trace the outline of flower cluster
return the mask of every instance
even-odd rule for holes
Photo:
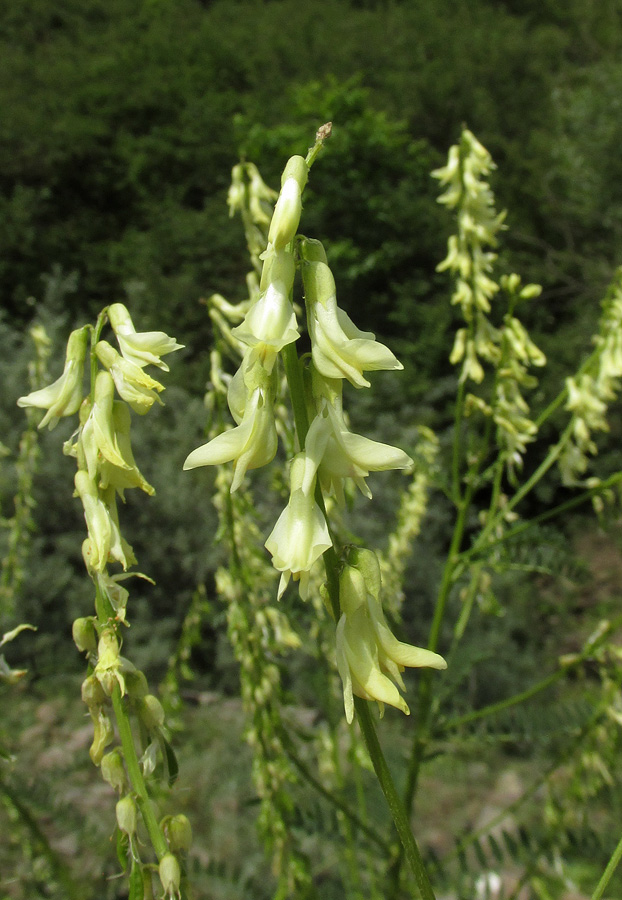
[[[596,348],[592,355],[576,376],[566,379],[567,400],[565,408],[572,413],[571,426],[571,438],[562,449],[559,461],[563,482],[568,485],[576,484],[587,469],[589,456],[597,454],[597,446],[593,438],[593,432],[610,430],[606,417],[609,404],[615,399],[619,389],[619,380],[622,375],[622,268],[619,267],[602,303],[603,310],[594,340]],[[591,478],[590,486],[596,483]]]
[[[94,732],[90,752],[93,763],[101,768],[103,778],[121,795],[116,807],[118,828],[134,872],[139,867],[141,878],[151,879],[149,866],[141,866],[136,832],[138,787],[135,783],[138,759],[129,764],[127,744],[105,752],[116,736],[111,718],[113,710],[119,728],[131,736],[127,710],[131,709],[140,723],[142,776],[148,776],[155,770],[157,753],[165,745],[164,712],[158,699],[149,692],[145,677],[121,652],[120,626],[126,623],[128,592],[120,583],[131,575],[125,571],[136,562],[133,551],[120,531],[116,497],[124,501],[126,489],[139,488],[148,494],[155,493],[136,465],[130,439],[131,409],[140,414],[148,412],[164,387],[144,370],[148,364],[169,371],[162,357],[183,346],[162,332],[136,332],[127,307],[117,302],[102,312],[95,327],[86,326],[71,333],[68,343],[63,374],[51,385],[20,398],[17,405],[47,410],[39,426],[55,427],[59,419],[79,412],[79,426],[64,446],[64,453],[76,459],[75,491],[82,504],[88,535],[82,545],[84,562],[96,588],[96,615],[77,618],[73,625],[73,637],[78,650],[86,655],[90,671],[82,686],[82,696],[92,720]],[[178,816],[167,833],[169,850],[160,861],[160,879],[168,897],[178,896],[181,872],[175,853],[188,847],[190,826],[185,816]],[[142,812],[156,850],[163,840],[153,811]],[[89,339],[91,343],[90,363],[91,385],[86,395],[83,389],[84,371]],[[99,338],[107,319],[120,349]],[[124,572],[110,575],[108,565],[119,563]]]
[[[503,458],[510,473],[521,464],[526,445],[536,437],[537,428],[529,416],[529,408],[520,389],[533,388],[537,381],[527,370],[532,366],[544,366],[546,359],[513,311],[518,303],[539,296],[542,288],[534,284],[522,285],[517,274],[502,277],[499,283],[492,278],[496,258],[497,235],[503,227],[504,213],[496,214],[493,194],[486,179],[495,167],[489,153],[468,130],[464,130],[459,144],[451,148],[446,166],[431,173],[447,188],[438,201],[457,212],[458,233],[449,238],[447,257],[437,267],[438,271],[450,270],[457,278],[452,303],[460,306],[466,324],[457,331],[450,359],[453,364],[463,364],[459,381],[481,383],[485,376],[484,362],[491,364],[496,374],[490,405],[479,397],[468,395],[467,408],[477,408],[495,421]],[[508,300],[508,311],[498,326],[489,318],[492,300],[502,288]]]
[[[289,501],[266,542],[275,566],[282,574],[279,590],[281,596],[291,576],[300,582],[301,596],[306,597],[310,568],[332,543],[324,513],[315,499],[316,483],[343,503],[345,478],[352,478],[366,496],[372,496],[364,479],[373,471],[408,467],[412,461],[403,451],[350,432],[343,413],[342,388],[344,378],[358,388],[370,386],[364,372],[403,368],[392,352],[369,332],[360,331],[337,304],[335,284],[322,243],[296,236],[302,207],[302,194],[309,172],[304,158],[295,155],[287,163],[282,178],[282,184],[269,228],[258,294],[240,324],[230,330],[230,335],[245,347],[241,365],[228,385],[227,402],[237,426],[219,435],[189,454],[183,468],[232,462],[235,466],[231,490],[238,490],[246,471],[269,463],[275,456],[278,444],[274,408],[277,386],[275,364],[278,356],[301,335],[291,298],[296,266],[301,267],[312,352],[308,369],[306,406],[312,420],[302,449],[291,463]]]
[[[226,387],[227,403],[236,425],[190,453],[183,468],[233,462],[232,493],[239,490],[247,471],[269,463],[276,454],[278,440],[277,417],[280,359],[287,375],[294,405],[297,441],[290,466],[290,497],[265,544],[281,577],[277,593],[280,599],[290,580],[298,581],[301,598],[308,598],[311,568],[334,543],[325,512],[325,498],[344,506],[346,484],[351,481],[368,498],[372,497],[366,479],[370,472],[411,467],[412,461],[405,451],[351,432],[343,406],[344,381],[359,389],[371,386],[366,373],[381,370],[398,370],[403,368],[393,353],[370,332],[361,331],[338,304],[335,282],[322,243],[297,234],[309,165],[301,156],[289,159],[281,179],[281,189],[265,236],[267,246],[258,258],[263,261],[257,293],[251,293],[250,305],[233,307],[220,297],[210,298],[210,313],[229,348],[240,347],[242,361]],[[346,599],[338,629],[338,649],[348,721],[352,721],[352,693],[408,711],[393,681],[402,686],[400,672],[403,665],[445,667],[440,656],[397,642],[387,627],[381,607],[378,562],[372,553],[376,568],[366,565],[374,584],[368,589],[361,587],[366,613],[354,602],[350,580],[367,578],[352,566],[346,570],[357,574],[342,577],[342,591]],[[292,300],[296,268],[301,273],[311,350],[302,366],[294,348],[301,331]],[[245,170],[235,170],[230,202],[232,209],[240,208],[246,221],[250,216]],[[218,355],[212,365],[214,394],[221,393],[225,380]],[[231,328],[226,319],[238,322]]]

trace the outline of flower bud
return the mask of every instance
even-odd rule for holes
[[[169,844],[170,850],[174,852],[184,852],[188,851],[192,843],[192,829],[189,819],[183,814],[176,814],[178,815],[166,817],[161,824],[165,835]]]
[[[97,648],[97,641],[94,623],[92,617],[80,617],[73,622],[72,629],[72,635],[74,642],[81,653],[95,653]]]
[[[181,870],[177,859],[173,853],[167,853],[161,859],[159,865],[159,875],[164,891],[166,897],[174,897],[179,896],[179,891],[181,880]]]
[[[302,209],[302,192],[308,177],[308,168],[302,156],[294,156],[287,163],[281,179],[282,188],[276,204],[269,231],[268,242],[277,251],[282,250],[296,235]]]
[[[132,796],[128,794],[117,802],[116,807],[116,817],[118,826],[121,831],[131,837],[135,834],[137,822],[137,811],[136,804]]]
[[[81,694],[83,702],[91,709],[101,706],[107,699],[99,682],[95,676],[90,675],[83,681],[81,689]]]
[[[138,712],[141,721],[147,730],[151,731],[162,727],[164,723],[165,715],[163,707],[157,697],[152,694],[146,694],[139,703]]]
[[[148,685],[147,680],[143,672],[137,669],[136,670],[126,672],[125,675],[126,687],[128,695],[133,699],[137,699],[144,698],[148,693]]]
[[[124,792],[127,788],[127,782],[125,770],[121,755],[118,748],[102,756],[100,767],[102,776],[107,783],[116,791],[120,794]]]

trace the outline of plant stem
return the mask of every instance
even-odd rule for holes
[[[621,837],[609,861],[597,886],[592,895],[591,900],[601,900],[602,896],[622,857],[622,837]]]
[[[444,723],[442,727],[443,733],[491,716],[524,702],[530,699],[548,688],[560,680],[570,671],[578,666],[594,652],[622,623],[622,614],[606,625],[596,638],[589,641],[580,653],[573,659],[529,688],[506,699],[452,719]]]
[[[544,512],[527,521],[518,523],[498,538],[486,544],[486,551],[520,534],[534,526],[550,520],[586,502],[595,496],[604,492],[622,481],[622,472],[618,472],[599,484],[566,501],[550,510]],[[460,555],[461,563],[465,564],[482,550],[478,542]]]
[[[419,850],[411,829],[407,814],[401,802],[389,771],[379,743],[371,715],[368,702],[356,696],[354,699],[357,716],[376,775],[386,799],[405,854],[414,875],[423,900],[435,900],[435,895]]]
[[[154,850],[159,861],[168,851],[168,845],[159,825],[147,791],[145,780],[141,771],[135,745],[128,713],[117,682],[112,693],[112,703],[126,766],[132,788],[136,795],[138,804]],[[96,611],[100,624],[107,624],[115,614],[107,598],[96,582]]]
[[[133,790],[137,797],[137,802],[150,838],[152,845],[159,861],[168,851],[168,845],[160,828],[148,794],[145,782],[140,767],[130,723],[118,683],[113,689],[112,702],[128,774]]]

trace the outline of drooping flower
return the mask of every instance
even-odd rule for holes
[[[184,470],[206,465],[220,465],[226,462],[234,461],[234,476],[231,487],[232,493],[239,487],[247,470],[260,467],[272,461],[277,451],[277,437],[271,399],[267,390],[257,387],[246,402],[241,422],[235,427],[221,434],[190,453],[183,466]]]
[[[234,337],[251,347],[257,347],[263,358],[267,371],[271,371],[277,353],[281,351],[284,346],[297,340],[300,335],[298,330],[295,312],[289,298],[294,280],[295,264],[293,254],[283,251],[278,251],[265,261],[259,297],[251,306],[243,322],[231,330]]]
[[[164,390],[164,386],[144,372],[140,365],[122,356],[106,341],[98,341],[95,350],[97,356],[101,362],[109,371],[113,379],[118,392],[122,399],[126,401],[134,411],[141,415],[146,413],[156,401],[162,404],[157,392]]]
[[[350,553],[349,564],[345,566],[340,575],[340,598],[342,613],[336,629],[337,664],[343,685],[346,720],[351,724],[354,714],[353,695],[378,702],[382,712],[385,703],[394,706],[408,715],[410,710],[395,685],[405,689],[401,673],[405,667],[430,667],[438,669],[446,668],[446,661],[438,654],[400,641],[393,635],[386,621],[380,599],[380,567],[375,554],[369,550],[359,549]]]
[[[85,518],[90,541],[88,549],[88,562],[90,569],[96,572],[103,572],[108,561],[110,551],[112,535],[112,526],[109,513],[100,497],[95,483],[84,470],[77,470],[74,480],[76,491],[83,505]]]
[[[79,444],[83,452],[89,477],[94,480],[104,460],[121,469],[129,469],[132,465],[124,459],[118,444],[113,417],[114,387],[113,379],[108,371],[100,370],[96,375],[93,404],[89,407],[86,403],[81,411],[81,418],[86,414],[79,440]]]
[[[168,365],[161,360],[162,356],[183,348],[184,345],[177,343],[175,339],[162,332],[136,332],[129,312],[123,304],[117,302],[109,307],[108,312],[109,321],[116,335],[123,358],[135,364],[141,368],[149,364],[155,365],[165,371],[169,371]]]
[[[344,502],[343,482],[347,477],[352,478],[357,486],[366,497],[371,498],[372,494],[365,480],[370,472],[406,468],[413,463],[411,459],[403,450],[350,432],[346,424],[342,407],[341,392],[336,389],[333,401],[322,400],[319,412],[311,424],[304,444],[308,460],[303,488],[306,492],[317,469],[322,486],[328,494],[332,492],[342,506]]]
[[[386,346],[376,340],[373,333],[359,330],[346,313],[337,306],[335,283],[330,269],[326,263],[320,261],[304,260],[302,270],[308,314],[307,318],[309,331],[311,337],[313,362],[318,371],[327,378],[346,378],[357,388],[370,386],[369,382],[362,372],[380,370],[402,370],[403,366]]]
[[[62,417],[72,415],[78,411],[82,398],[82,392],[83,370],[89,331],[87,326],[72,332],[69,338],[66,353],[66,359],[62,375],[52,384],[46,387],[19,398],[16,404],[20,407],[34,407],[48,410],[38,427],[43,428],[46,424],[51,431]]]
[[[307,598],[309,573],[314,563],[332,544],[325,518],[314,498],[315,479],[306,493],[303,489],[306,464],[305,453],[299,453],[294,457],[291,468],[290,483],[291,491],[289,501],[265,543],[266,547],[273,557],[272,561],[275,568],[282,573],[278,591],[278,598],[282,596],[291,576],[295,580],[300,580],[300,594],[303,599]]]
[[[116,443],[123,466],[105,456],[100,467],[100,487],[105,490],[110,484],[124,500],[124,490],[135,487],[139,488],[152,496],[156,491],[146,480],[136,465],[132,449],[130,436],[131,418],[128,406],[122,401],[114,401],[112,408],[112,416]]]

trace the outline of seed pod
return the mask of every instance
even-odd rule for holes
[[[124,792],[127,788],[127,779],[121,755],[118,748],[102,756],[101,763],[101,774],[105,781],[109,784],[120,794]]]
[[[72,629],[72,637],[79,651],[85,653],[95,653],[97,649],[97,639],[94,625],[92,617],[82,617],[77,619],[73,622]]]
[[[132,796],[128,794],[117,802],[116,807],[116,816],[119,829],[130,837],[134,835],[136,831],[137,817],[137,813],[136,804]]]
[[[170,850],[176,852],[184,852],[188,851],[192,843],[192,830],[190,822],[184,814],[178,814],[176,815],[167,817],[163,820],[162,825],[163,830],[169,844]]]
[[[167,853],[161,859],[159,865],[159,875],[164,891],[166,897],[178,897],[181,879],[181,870],[177,859],[173,853]]]

